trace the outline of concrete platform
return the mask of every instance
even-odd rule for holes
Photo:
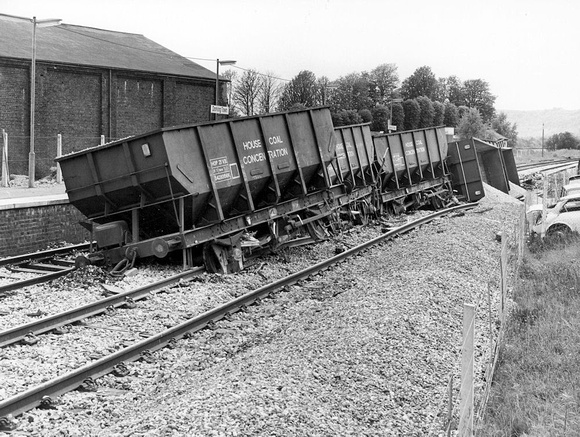
[[[35,188],[21,187],[0,187],[0,210],[50,205],[68,203],[68,197],[66,193],[64,184],[38,184]]]

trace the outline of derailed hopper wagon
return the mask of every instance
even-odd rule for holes
[[[161,129],[66,155],[57,159],[60,164],[70,202],[89,219],[85,224],[92,232],[98,247],[89,256],[78,260],[79,265],[87,263],[113,265],[113,271],[122,271],[132,265],[136,259],[153,256],[164,258],[170,253],[181,251],[185,266],[203,260],[209,271],[228,272],[239,270],[248,253],[260,249],[273,249],[322,239],[345,222],[363,222],[372,215],[386,211],[397,214],[408,209],[428,205],[438,208],[453,202],[450,173],[447,167],[448,146],[443,128],[430,128],[384,135],[372,135],[368,124],[333,127],[328,107]]]
[[[444,127],[433,127],[403,132],[373,135],[373,139],[375,151],[375,162],[380,188],[381,205],[386,205],[392,212],[399,213],[410,207],[418,207],[429,204],[435,208],[439,208],[445,205],[452,190],[447,166],[448,148]]]
[[[131,262],[136,258],[151,256],[164,257],[171,251],[182,250],[188,263],[196,253],[188,250],[204,247],[205,264],[215,271],[232,271],[241,267],[241,248],[245,245],[278,245],[294,239],[301,225],[320,237],[321,230],[314,227],[315,220],[329,213],[323,210],[329,199],[343,194],[343,187],[332,183],[327,168],[335,158],[336,140],[329,110],[325,107],[308,110],[166,128],[66,155],[57,159],[61,167],[70,202],[91,221],[87,226],[94,234],[98,250],[83,262],[117,264]],[[255,232],[257,225],[263,225],[267,232]]]

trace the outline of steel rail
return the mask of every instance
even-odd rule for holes
[[[83,243],[75,245],[52,249],[31,253],[2,258],[0,258],[0,266],[14,264],[37,259],[54,257],[55,256],[69,253],[75,250],[84,250],[89,249],[91,243]]]
[[[536,168],[540,169],[545,168],[549,169],[570,166],[576,165],[579,162],[576,160],[562,160],[558,161],[548,161],[540,162],[529,164],[525,164],[516,166],[517,172],[531,171]]]
[[[0,266],[6,266],[24,263],[29,261],[53,258],[59,255],[67,254],[75,250],[85,250],[90,247],[90,243],[83,243],[81,244],[25,254],[0,259]],[[47,282],[66,275],[76,269],[74,267],[64,269],[42,274],[35,272],[40,276],[6,284],[0,286],[0,298],[8,292],[29,286]]]
[[[90,378],[97,378],[112,371],[115,366],[123,362],[130,362],[138,360],[145,353],[152,352],[164,347],[171,342],[177,340],[190,333],[198,331],[247,306],[252,304],[279,289],[292,285],[349,257],[366,250],[374,245],[426,223],[434,219],[459,210],[469,209],[475,207],[477,203],[471,203],[446,209],[405,224],[369,241],[286,277],[247,293],[233,300],[155,335],[61,376],[11,397],[0,402],[0,418],[10,415],[16,416],[40,405],[43,399],[49,399],[77,388],[86,380]]]
[[[50,316],[0,332],[0,348],[17,342],[23,339],[30,333],[36,335],[48,332],[65,325],[73,323],[89,317],[97,315],[106,312],[109,307],[117,308],[126,304],[131,300],[136,301],[142,299],[148,295],[151,291],[162,288],[197,275],[205,269],[202,267],[198,267],[180,273],[148,285],[124,292],[63,312]]]
[[[2,297],[5,293],[32,285],[34,285],[50,281],[56,279],[69,273],[75,270],[77,267],[72,267],[66,269],[41,275],[36,277],[14,282],[0,286],[0,297]]]

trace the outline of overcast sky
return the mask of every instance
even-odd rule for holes
[[[238,67],[272,73],[281,78],[291,79],[304,69],[333,80],[351,73],[369,71],[383,63],[396,64],[401,82],[421,66],[429,66],[437,77],[458,76],[461,80],[482,79],[490,85],[490,90],[496,97],[496,108],[526,110],[559,108],[580,110],[580,0],[574,0],[213,0],[99,0],[95,1],[67,0],[0,0],[0,13],[39,18],[60,18],[65,23],[140,34],[214,71],[216,58],[237,60]]]

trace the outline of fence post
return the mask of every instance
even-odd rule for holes
[[[504,323],[505,306],[507,291],[507,269],[508,265],[507,258],[507,234],[506,237],[502,239],[501,248],[500,263],[501,285],[501,292],[500,321],[503,326]]]
[[[61,156],[62,156],[62,135],[58,133],[57,138],[57,158]],[[61,164],[57,162],[56,182],[59,184],[63,183],[62,182],[62,173],[60,165]]]
[[[474,388],[473,384],[474,348],[474,334],[475,312],[475,306],[470,304],[464,304],[463,319],[463,334],[462,357],[462,367],[460,397],[460,418],[458,432],[458,437],[473,437],[474,408]]]
[[[1,173],[2,171],[1,186],[4,187],[8,187],[9,176],[8,163],[8,135],[4,129],[2,129],[2,140],[3,138],[2,147],[2,160]]]
[[[544,172],[543,175],[543,187],[542,210],[542,217],[541,236],[542,240],[545,237],[546,229],[547,205],[547,196],[548,190],[547,177]]]
[[[101,135],[100,138],[100,145],[104,145],[105,143],[105,135]]]
[[[447,437],[451,437],[451,429],[453,414],[453,374],[451,374],[450,377],[448,385],[448,404],[447,421],[447,425],[446,429],[447,433]]]

